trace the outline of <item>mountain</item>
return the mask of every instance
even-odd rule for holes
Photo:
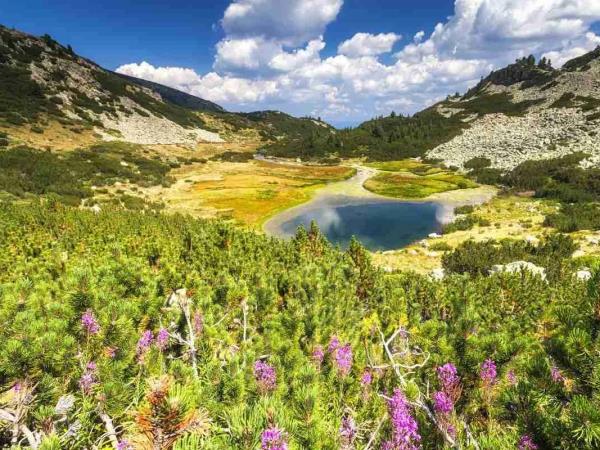
[[[296,139],[307,135],[316,129],[332,128],[322,122],[308,118],[298,119],[283,113],[268,111],[242,114],[230,113],[217,104],[156,83],[112,72],[75,53],[70,46],[63,46],[47,35],[37,37],[0,26],[0,131],[19,136],[21,141],[38,143],[39,139],[27,139],[36,134],[52,134],[53,138],[43,142],[54,147],[67,143],[71,146],[94,143],[99,140],[119,140],[137,144],[182,144],[191,146],[200,142],[221,143],[228,138],[234,140],[241,130],[250,130],[266,143],[283,138]],[[58,134],[64,139],[54,139]]]
[[[159,94],[163,100],[174,104],[178,106],[196,111],[221,112],[226,112],[224,108],[214,103],[186,93],[170,87],[146,80],[126,75],[113,72],[116,75],[134,84],[146,87]]]
[[[550,62],[543,59],[537,64],[533,57],[523,58],[508,66],[493,72],[462,96],[456,94],[412,116],[392,115],[367,121],[355,128],[340,131],[333,135],[320,130],[303,141],[285,140],[272,143],[267,149],[274,155],[285,156],[321,157],[327,155],[351,157],[367,157],[373,160],[391,160],[409,157],[424,157],[444,160],[447,164],[460,167],[474,158],[487,158],[495,168],[510,169],[527,160],[556,158],[575,152],[585,152],[591,155],[583,164],[594,165],[600,164],[600,136],[597,132],[600,121],[600,48],[566,63],[561,70],[553,69]]]
[[[600,161],[600,137],[597,133],[600,122],[600,48],[589,53],[566,63],[562,69],[554,70],[544,59],[536,65],[532,57],[523,59],[503,69],[493,72],[463,96],[448,99],[436,105],[434,109],[449,119],[457,117],[467,125],[460,134],[428,152],[427,157],[445,160],[449,164],[461,167],[473,158],[488,158],[494,168],[511,169],[525,161],[556,158],[577,152],[583,152],[591,155],[584,161],[585,165],[598,165]]]

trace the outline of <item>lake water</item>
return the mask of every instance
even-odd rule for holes
[[[346,249],[353,235],[360,240],[365,247],[372,251],[382,251],[401,248],[441,230],[440,218],[444,215],[440,204],[429,202],[409,202],[363,199],[351,199],[339,197],[292,210],[268,226],[271,233],[284,237],[293,236],[300,225],[308,229],[313,219],[331,242]]]

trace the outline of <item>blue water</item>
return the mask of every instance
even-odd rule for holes
[[[280,233],[286,236],[293,236],[300,225],[308,229],[312,220],[316,221],[322,231],[332,243],[339,245],[346,249],[353,235],[360,240],[365,247],[372,251],[398,249],[424,238],[431,233],[440,231],[441,225],[438,220],[439,205],[432,203],[413,203],[393,201],[364,201],[338,205],[332,204],[319,206],[300,211],[296,216],[282,223],[279,227]]]

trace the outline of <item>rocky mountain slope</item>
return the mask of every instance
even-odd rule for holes
[[[570,61],[560,70],[553,69],[547,61],[543,60],[536,64],[532,57],[523,59],[491,74],[463,96],[450,98],[434,106],[434,110],[448,118],[459,119],[466,125],[461,133],[426,153],[429,158],[442,159],[451,165],[460,167],[473,158],[480,157],[489,159],[493,167],[510,170],[526,160],[536,160],[560,157],[575,152],[583,152],[591,155],[582,164],[589,165],[600,165],[600,157],[600,52],[600,48],[588,54]]]
[[[63,134],[70,134],[75,145],[102,140],[118,140],[138,144],[180,144],[191,146],[201,143],[220,143],[243,130],[249,130],[265,143],[286,137],[297,138],[329,125],[309,118],[295,118],[286,114],[272,111],[243,114],[229,113],[217,104],[156,83],[121,75],[104,69],[88,59],[78,56],[69,46],[65,47],[46,35],[39,38],[0,26],[0,130],[10,135],[39,134],[58,130]]]

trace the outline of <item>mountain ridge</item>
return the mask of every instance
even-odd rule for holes
[[[24,130],[19,136],[41,134],[48,129],[59,129],[62,134],[68,134],[72,146],[84,142],[120,140],[141,145],[174,144],[193,146],[201,142],[218,144],[224,142],[223,133],[231,138],[240,135],[240,131],[248,129],[266,142],[286,137],[297,138],[317,128],[332,128],[314,119],[298,118],[282,113],[275,115],[271,112],[231,113],[219,105],[167,86],[106,70],[91,60],[76,54],[70,46],[63,46],[47,35],[37,37],[0,26],[0,128],[9,134]]]
[[[366,157],[373,160],[390,160],[417,157],[443,160],[448,165],[462,168],[472,158],[490,158],[492,166],[508,170],[529,159],[550,159],[577,152],[588,152],[592,156],[583,162],[584,166],[600,164],[600,139],[595,130],[600,124],[600,48],[567,63],[563,69],[553,69],[550,61],[543,59],[538,63],[533,56],[518,60],[514,63],[494,71],[463,95],[453,95],[410,116],[392,115],[369,120],[352,129],[341,130],[334,136],[318,133],[301,142],[286,141],[273,143],[269,149],[274,155],[312,157],[331,155],[346,157]]]

